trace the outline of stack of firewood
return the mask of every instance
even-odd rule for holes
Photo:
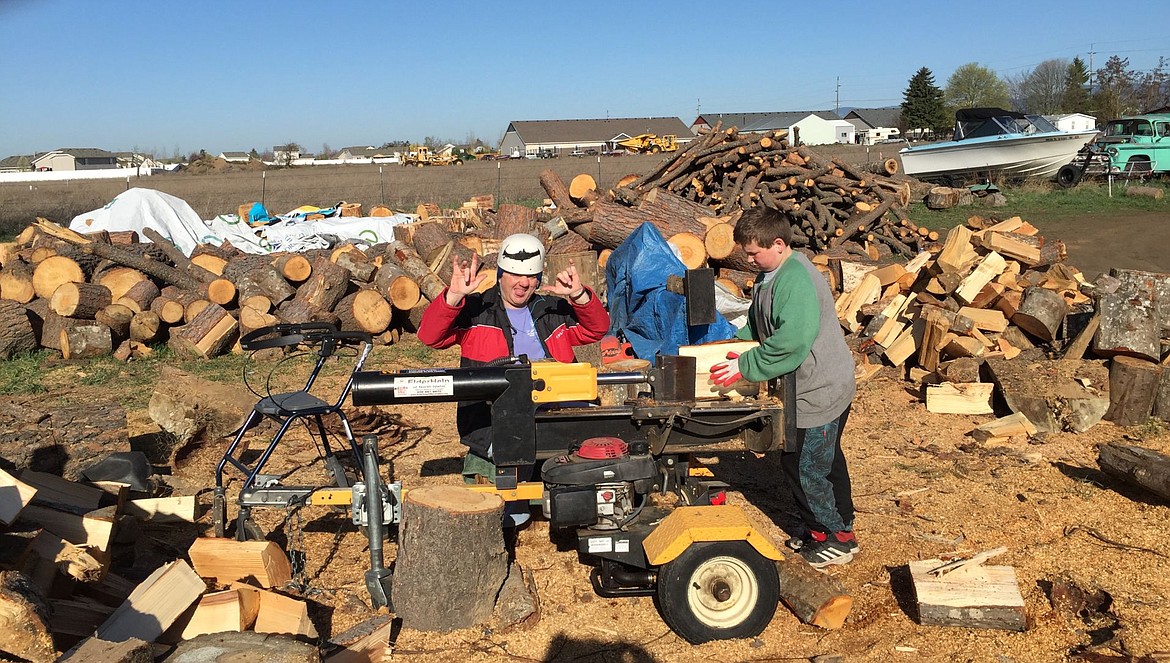
[[[736,129],[715,129],[645,175],[624,177],[615,189],[599,193],[590,175],[579,175],[567,187],[551,170],[541,174],[541,183],[571,230],[590,243],[604,249],[615,249],[636,226],[647,220],[679,249],[689,267],[705,263],[732,270],[751,271],[745,255],[735,248],[731,233],[741,211],[762,205],[782,211],[794,222],[794,245],[816,251],[837,247],[860,256],[881,257],[896,252],[910,257],[939,236],[911,222],[904,210],[911,197],[910,183],[890,178],[897,170],[897,161],[892,159],[873,166],[882,173],[869,173],[835,159],[825,160],[804,147],[791,147],[784,132],[740,135]]]
[[[112,354],[121,359],[150,354],[152,345],[165,342],[183,357],[210,357],[231,350],[245,333],[276,323],[329,322],[343,329],[369,332],[382,344],[397,341],[412,309],[436,296],[446,285],[434,272],[440,265],[423,262],[412,244],[396,241],[362,249],[352,243],[329,250],[263,255],[244,254],[230,246],[199,245],[189,257],[153,229],[145,229],[142,243],[136,232],[80,234],[41,219],[0,249],[0,358],[43,347],[59,350],[65,358],[82,358]],[[431,214],[419,227],[432,227],[444,238],[480,222],[480,211],[467,208]],[[416,239],[433,257],[432,235],[420,231]],[[448,264],[454,242],[446,240],[437,247]]]
[[[864,377],[875,372],[881,363],[906,368],[910,380],[924,384],[927,409],[936,413],[992,414],[992,393],[997,391],[1014,415],[983,426],[975,437],[1002,437],[1069,430],[1082,433],[1103,417],[1125,426],[1143,422],[1152,415],[1170,420],[1170,372],[1158,365],[1170,345],[1170,275],[1116,269],[1088,284],[1079,270],[1066,264],[1064,243],[1044,239],[1032,225],[1017,217],[1001,221],[972,217],[966,225],[951,229],[938,253],[923,252],[904,265],[859,262],[828,252],[812,259],[842,291],[835,306],[842,325],[851,333],[857,350],[865,358],[859,370]],[[1029,361],[1007,362],[1020,355]]]

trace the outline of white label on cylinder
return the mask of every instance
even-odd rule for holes
[[[445,396],[453,396],[453,376],[442,376],[408,377],[400,376],[395,378],[393,383],[394,397],[401,398]]]

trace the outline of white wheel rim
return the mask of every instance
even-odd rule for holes
[[[704,562],[692,574],[687,585],[687,602],[692,613],[706,625],[716,628],[729,628],[738,625],[751,613],[759,598],[759,587],[755,575],[743,560],[728,556],[718,556]],[[725,601],[717,598],[716,591],[725,585],[728,591],[728,597]]]

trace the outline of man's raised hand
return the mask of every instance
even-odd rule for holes
[[[542,291],[549,293],[567,297],[571,300],[575,301],[583,296],[585,290],[574,262],[571,258],[568,267],[556,274],[553,282],[545,286]]]
[[[463,260],[458,256],[452,256],[452,273],[451,282],[447,290],[446,297],[447,305],[456,306],[460,304],[465,296],[475,291],[482,284],[488,273],[477,274],[479,266],[478,255],[473,254],[471,261]]]

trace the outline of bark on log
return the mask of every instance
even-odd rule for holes
[[[91,278],[91,282],[98,283],[105,286],[111,290],[111,295],[115,301],[125,294],[131,287],[140,281],[148,279],[147,275],[136,269],[119,265],[109,260],[103,260],[103,265]]]
[[[313,644],[302,642],[291,635],[244,631],[203,634],[180,643],[167,658],[176,661],[198,661],[202,663],[234,663],[247,660],[286,663],[319,663],[321,658],[318,648]]]
[[[26,469],[58,475],[70,480],[80,480],[81,471],[112,452],[130,451],[126,414],[120,405],[112,401],[92,400],[85,403],[59,406],[6,400],[0,412],[0,466],[11,473]]]
[[[119,296],[115,297],[111,289],[111,297],[113,301],[129,309],[135,313],[145,310],[149,310],[152,303],[161,293],[157,285],[150,279],[142,275],[142,279],[132,284]],[[129,270],[135,273],[142,274],[136,270]]]
[[[111,292],[104,286],[97,284],[68,282],[61,285],[54,291],[50,300],[50,305],[53,311],[60,315],[74,318],[92,320],[95,314],[104,307],[112,303]]]
[[[388,300],[395,309],[408,311],[418,303],[421,297],[421,291],[419,285],[404,272],[397,262],[385,261],[375,274],[372,282],[374,288]]]
[[[426,631],[446,631],[471,627],[490,618],[496,597],[506,577],[507,561],[502,532],[503,501],[496,496],[451,486],[429,486],[409,491],[404,501],[398,556],[393,581],[393,593],[396,612],[403,617],[405,626]]]
[[[202,282],[179,270],[151,257],[148,250],[140,250],[130,246],[124,247],[93,243],[81,245],[81,250],[118,263],[125,266],[134,268],[161,281],[187,290],[202,291],[203,286]]]
[[[1153,415],[1164,421],[1170,422],[1170,355],[1161,363],[1162,373],[1155,402]]]
[[[1094,340],[1094,352],[1104,357],[1125,355],[1157,361],[1161,358],[1160,340],[1162,325],[1159,314],[1156,282],[1140,272],[1114,269],[1109,274],[1119,280],[1119,287],[1112,292],[1106,292],[1099,297],[1098,306],[1101,316],[1100,325]]]
[[[1131,426],[1146,423],[1153,411],[1161,379],[1162,367],[1156,363],[1137,358],[1125,356],[1115,356],[1112,361],[1110,371],[1110,408],[1105,418],[1121,426]]]
[[[65,317],[55,313],[49,308],[46,312],[42,325],[39,337],[40,344],[44,347],[60,351],[61,347],[60,340],[62,331],[70,327],[76,326],[84,323],[86,321]]]
[[[510,235],[518,233],[534,233],[537,217],[536,211],[530,208],[513,204],[501,204],[495,215],[495,222],[492,228],[492,237],[496,239],[503,239]]]
[[[37,342],[36,335],[23,306],[18,302],[6,299],[0,299],[0,359],[7,360],[18,354],[36,350]]]
[[[547,253],[549,255],[573,254],[591,250],[591,243],[576,232],[571,231],[554,240],[550,243]]]
[[[128,338],[130,323],[135,314],[133,310],[121,304],[111,304],[96,312],[95,321],[108,326],[116,342]]]
[[[1170,457],[1149,449],[1115,442],[1103,444],[1099,449],[1098,465],[1106,473],[1159,496],[1163,501],[1170,502]]]
[[[803,623],[827,629],[836,629],[841,627],[850,613],[853,601],[839,580],[816,570],[798,555],[790,554],[776,564],[780,582],[780,597],[783,601]]]
[[[706,226],[695,219],[693,215],[660,208],[649,213],[616,203],[598,202],[593,207],[593,220],[590,226],[588,240],[594,244],[608,248],[615,249],[635,230],[644,222],[652,223],[665,238],[670,237],[682,232],[689,232],[701,237],[706,233]]]
[[[585,207],[588,207],[599,201],[600,195],[597,190],[597,186],[596,182],[591,175],[585,174],[579,174],[571,180],[568,188],[571,199]]]
[[[219,276],[194,263],[169,239],[164,237],[154,229],[148,227],[143,229],[143,235],[159,248],[175,266],[176,269],[197,281],[208,284],[214,281]]]
[[[924,200],[925,205],[930,209],[935,210],[949,209],[959,205],[961,190],[943,186],[935,186],[929,191]]]
[[[94,322],[86,324],[80,324],[62,329],[60,333],[60,348],[64,359],[83,359],[109,355],[113,350],[113,341],[111,330],[106,325]]]
[[[233,272],[232,267],[237,264],[234,259],[224,271],[237,283],[239,291],[239,298],[241,302],[250,297],[261,295],[267,298],[271,304],[277,305],[294,296],[297,292],[274,266],[264,263],[249,265],[250,269],[243,269],[238,272]]]
[[[439,222],[420,222],[413,225],[413,231],[411,239],[411,243],[418,254],[429,265],[451,240],[450,234]]]
[[[431,271],[429,267],[412,248],[398,241],[390,243],[395,258],[404,272],[418,284],[424,296],[429,300],[433,300],[439,296],[446,287],[445,283]]]
[[[359,250],[351,250],[337,254],[334,260],[335,264],[339,265],[349,271],[353,280],[363,283],[369,283],[378,267],[363,253]]]
[[[331,311],[334,307],[346,294],[349,283],[349,272],[343,268],[333,263],[326,257],[320,257],[313,262],[311,277],[297,289],[295,297],[309,305],[324,311]]]
[[[225,353],[238,336],[238,325],[236,320],[218,304],[209,304],[187,324],[172,331],[168,345],[181,357],[206,359]]]
[[[301,283],[310,276],[312,269],[310,261],[303,256],[298,254],[286,253],[275,257],[272,261],[272,265],[289,281],[293,283]]]
[[[0,298],[11,300],[24,304],[33,300],[36,296],[36,291],[33,282],[33,267],[20,257],[15,257],[5,262],[3,268],[0,272]]]
[[[143,343],[149,343],[159,338],[165,326],[158,313],[151,311],[144,311],[134,314],[130,322],[129,331],[131,340]],[[178,318],[181,319],[181,310]],[[171,302],[178,307],[177,303]]]
[[[1060,294],[1042,287],[1031,287],[1026,289],[1019,308],[1011,318],[1012,322],[1037,338],[1046,342],[1053,342],[1068,311],[1067,302]]]
[[[28,577],[17,571],[1,571],[0,576],[0,650],[28,661],[50,663],[58,659],[49,628],[51,611],[47,599]]]
[[[185,311],[185,305],[178,300],[162,295],[161,295],[152,300],[149,311],[155,314],[160,322],[171,325],[180,323],[183,319]],[[141,311],[144,313],[148,311]]]
[[[564,212],[576,208],[576,206],[570,196],[569,191],[561,176],[551,169],[546,169],[539,174],[539,180],[542,187],[556,206],[559,212]]]
[[[336,325],[340,325],[340,320],[337,315],[314,306],[299,298],[293,298],[281,304],[277,313],[281,320],[290,323],[325,322]]]
[[[341,330],[364,331],[373,334],[379,334],[387,329],[390,323],[392,315],[392,309],[390,305],[382,295],[373,289],[363,289],[344,297],[333,310],[341,320]]]

